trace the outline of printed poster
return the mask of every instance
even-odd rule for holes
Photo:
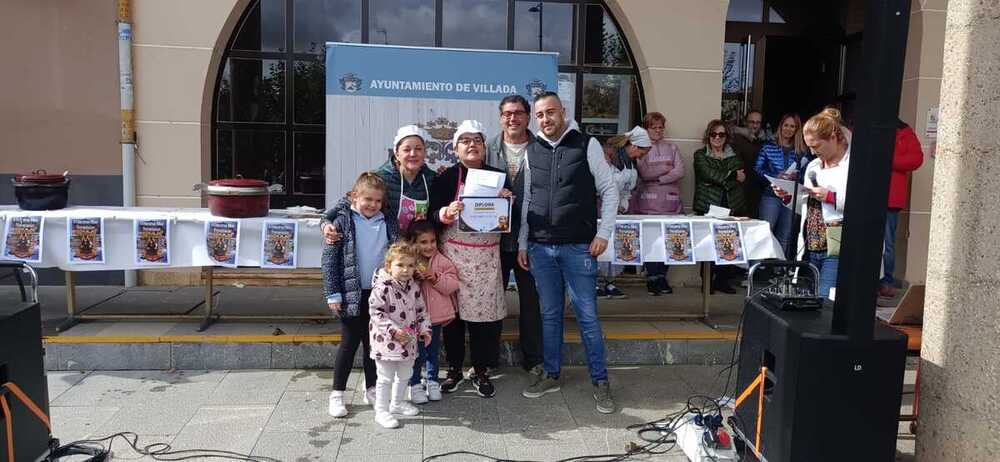
[[[166,266],[170,264],[170,221],[165,218],[159,219],[134,219],[135,263],[140,266]]]
[[[88,217],[80,218],[68,217],[67,222],[67,232],[68,262],[72,264],[105,264],[105,250],[103,238],[103,217]]]
[[[727,265],[746,264],[746,259],[745,250],[742,241],[742,235],[740,223],[724,222],[713,222],[711,225],[715,254],[715,263],[719,265]]]
[[[665,247],[665,264],[670,265],[691,265],[695,264],[692,225],[689,221],[686,222],[661,222],[663,239]]]
[[[510,229],[512,204],[510,198],[494,197],[463,197],[459,198],[464,205],[459,217],[458,228],[460,232],[485,233],[509,233]]]
[[[206,250],[211,261],[219,266],[235,268],[237,265],[237,259],[239,244],[239,234],[240,222],[237,220],[224,220],[220,221],[209,221],[205,223],[205,230]]]
[[[615,223],[613,239],[613,264],[622,265],[642,265],[641,236],[642,221],[630,221],[620,220]]]
[[[291,269],[296,267],[297,261],[297,222],[292,221],[286,222],[280,221],[264,222],[262,230],[262,243],[261,268],[268,268]]]
[[[9,216],[6,221],[6,227],[4,238],[2,259],[17,260],[32,263],[40,263],[42,259],[42,245],[44,222],[44,216]]]

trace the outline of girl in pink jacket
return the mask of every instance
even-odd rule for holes
[[[666,120],[660,112],[651,112],[644,117],[643,124],[652,142],[652,147],[648,154],[637,160],[638,182],[630,202],[629,214],[654,215],[670,215],[683,213],[683,204],[681,198],[680,183],[686,172],[681,154],[676,144],[667,142],[665,138]],[[654,296],[673,293],[667,278],[667,266],[657,261],[644,264],[647,276],[647,289],[649,294]]]
[[[378,269],[373,278],[372,292],[369,301],[370,320],[369,331],[372,358],[376,364],[377,377],[375,395],[375,422],[386,428],[396,428],[400,424],[392,414],[411,416],[419,415],[419,410],[406,400],[406,382],[412,374],[413,363],[417,356],[417,343],[429,344],[431,339],[431,323],[426,310],[420,282],[414,279],[417,269],[417,252],[409,243],[396,242],[386,251],[384,268]]]
[[[432,326],[430,344],[425,347],[420,343],[418,350],[418,355],[409,384],[410,401],[417,404],[440,400],[442,396],[438,373],[442,328],[456,317],[456,308],[454,297],[459,288],[458,270],[454,263],[439,251],[437,233],[432,223],[427,220],[420,220],[411,224],[407,234],[407,239],[415,248],[418,254],[418,269],[416,277],[421,281],[422,291]],[[422,382],[422,370],[425,363],[427,368],[426,387]]]

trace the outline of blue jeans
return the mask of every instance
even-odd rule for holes
[[[881,284],[891,285],[895,284],[894,274],[895,258],[895,245],[896,233],[898,221],[899,209],[888,209],[886,215],[884,241],[883,266],[883,276],[881,279]]]
[[[839,256],[827,256],[826,251],[812,252],[807,252],[807,261],[816,267],[819,272],[819,296],[823,298],[827,298],[831,288],[835,287],[837,283],[837,277],[839,262]]]
[[[442,331],[442,326],[433,326],[431,343],[425,347],[422,341],[418,343],[418,356],[413,367],[413,372],[408,385],[416,385],[421,383],[421,372],[425,363],[427,367],[427,375],[428,381],[439,382],[438,374],[439,370],[439,360]]]
[[[543,368],[549,376],[557,378],[561,370],[561,357],[563,341],[565,294],[567,288],[571,298],[586,354],[591,380],[594,384],[608,379],[605,348],[601,326],[597,316],[596,284],[597,276],[597,261],[590,253],[588,244],[565,244],[561,245],[530,243],[528,250],[532,274],[535,279],[540,299],[543,335]]]
[[[789,208],[785,207],[781,200],[775,196],[765,194],[761,199],[759,207],[759,218],[768,222],[772,233],[780,244],[785,255],[788,255],[789,251],[790,229],[792,217],[792,212]]]

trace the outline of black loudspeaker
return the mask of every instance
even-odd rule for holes
[[[771,462],[873,461],[894,462],[906,353],[906,336],[892,329],[876,323],[873,339],[854,343],[845,335],[832,334],[831,329],[833,312],[829,304],[819,311],[807,312],[780,311],[754,297],[746,304],[740,344],[737,393],[741,393],[759,374],[762,366],[767,367],[760,448],[762,459]],[[746,444],[755,445],[758,396],[756,391],[736,409],[735,421]]]
[[[20,303],[0,307],[0,384],[11,382],[23,390],[28,397],[38,405],[45,414],[49,416],[49,406],[47,381],[44,371],[40,311],[38,303]],[[22,403],[11,392],[4,394],[12,413],[13,435],[7,435],[3,418],[0,412],[0,462],[15,462],[8,460],[7,441],[13,438],[16,461],[33,461],[45,455],[49,448],[50,433],[44,424]]]

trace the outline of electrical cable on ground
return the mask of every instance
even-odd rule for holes
[[[159,461],[176,461],[210,459],[217,459],[252,462],[281,462],[280,460],[263,456],[253,456],[230,451],[205,449],[171,450],[171,445],[164,443],[154,443],[139,447],[139,436],[133,432],[121,432],[103,438],[80,440],[64,445],[52,450],[49,458],[45,459],[45,462],[54,462],[66,456],[83,453],[88,454],[94,454],[92,458],[84,460],[83,462],[98,462],[108,460],[111,453],[111,446],[114,440],[118,438],[122,439],[138,454],[149,457]]]

